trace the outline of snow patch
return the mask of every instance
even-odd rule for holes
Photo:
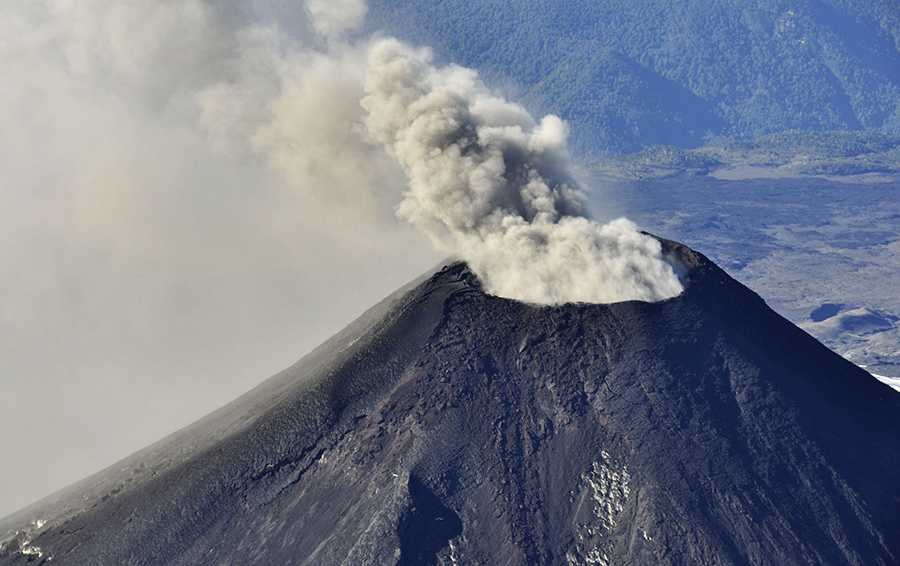
[[[32,544],[34,533],[31,529],[27,528],[22,531],[9,532],[10,539],[0,543],[0,558],[19,555],[30,557],[44,558],[45,553],[41,547]],[[38,529],[47,523],[43,520],[34,520],[29,523],[34,528]],[[53,557],[48,555],[45,560],[50,562]],[[28,558],[29,561],[33,558]]]
[[[574,525],[576,538],[575,548],[566,553],[568,566],[590,565],[611,566],[608,554],[608,543],[631,492],[629,485],[630,477],[626,465],[613,462],[608,452],[601,453],[602,460],[593,462],[589,470],[582,474],[581,500]]]
[[[35,555],[39,557],[43,557],[43,553],[40,547],[30,545],[27,541],[20,551],[24,555]]]
[[[617,516],[624,508],[624,503],[630,493],[628,483],[630,478],[625,466],[619,473],[611,468],[598,462],[594,462],[590,472],[581,476],[591,489],[591,495],[596,504],[594,512],[601,527],[606,530],[612,530],[616,523]],[[603,452],[604,457],[608,459],[608,454]]]
[[[870,372],[871,375],[883,383],[888,385],[898,391],[900,391],[900,377],[892,377],[884,376],[876,374]]]

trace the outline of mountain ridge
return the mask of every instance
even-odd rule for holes
[[[664,249],[687,268],[685,293],[660,303],[571,304],[555,307],[530,305],[486,295],[463,263],[451,264],[400,297],[392,297],[329,344],[233,405],[158,446],[170,459],[138,477],[129,469],[118,472],[134,486],[99,488],[83,511],[51,518],[52,501],[0,521],[0,532],[21,530],[17,537],[3,539],[0,564],[26,563],[33,548],[60,564],[242,564],[260,562],[295,564],[559,564],[628,562],[634,564],[893,563],[900,554],[900,536],[890,527],[898,512],[900,398],[889,388],[830,351],[765,306],[764,302],[697,252],[663,240]],[[190,436],[216,433],[209,446],[190,447]],[[20,526],[31,520],[46,521],[26,534]]]
[[[900,11],[890,2],[856,3],[840,0],[784,1],[768,0],[751,6],[735,1],[712,0],[646,1],[623,3],[579,1],[558,5],[553,3],[440,0],[415,4],[370,0],[367,31],[382,30],[410,42],[433,46],[439,57],[478,69],[494,86],[510,92],[535,114],[555,113],[571,123],[573,153],[583,159],[611,157],[663,144],[692,149],[720,139],[751,139],[785,130],[864,130],[900,134]]]

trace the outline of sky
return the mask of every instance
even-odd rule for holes
[[[466,260],[491,294],[542,304],[666,299],[682,292],[677,269],[662,257],[660,244],[624,218],[602,225],[590,219],[586,197],[573,173],[566,148],[567,125],[554,115],[538,119],[486,88],[475,71],[453,65],[435,66],[430,49],[379,36],[354,37],[368,10],[363,0],[307,0],[305,4],[198,0],[8,0],[0,6],[0,128],[0,386],[0,429],[6,442],[0,464],[0,517],[114,462],[209,413],[289,365],[387,295],[453,253]]]

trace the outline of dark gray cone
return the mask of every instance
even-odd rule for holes
[[[833,353],[769,309],[762,300],[700,255],[677,243],[663,243],[688,269],[686,293],[665,302],[539,307],[485,295],[463,263],[450,265],[409,290],[389,298],[303,360],[207,418],[87,480],[0,522],[0,564],[125,565],[435,565],[898,564],[900,553],[900,395]]]

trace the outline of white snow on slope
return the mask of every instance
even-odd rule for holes
[[[886,384],[898,391],[900,391],[900,377],[891,377],[883,376],[876,374],[870,372],[873,377]]]

